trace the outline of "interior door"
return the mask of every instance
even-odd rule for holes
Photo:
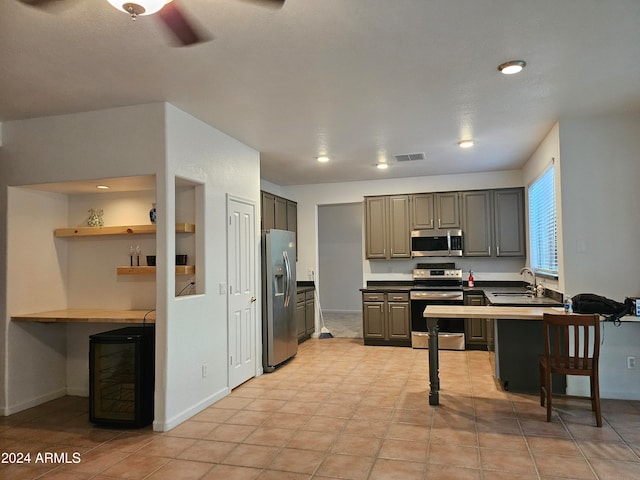
[[[256,206],[253,202],[228,196],[227,201],[228,220],[227,241],[228,275],[228,306],[229,388],[234,388],[249,379],[256,375],[256,336],[257,332],[256,307],[256,247],[255,218]]]

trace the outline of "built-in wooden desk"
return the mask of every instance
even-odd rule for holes
[[[62,310],[57,310],[11,316],[12,321],[51,323],[122,323],[126,324],[133,323],[155,323],[155,311],[145,310],[120,310],[98,309],[64,309]]]

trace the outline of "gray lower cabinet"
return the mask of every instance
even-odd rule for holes
[[[488,333],[489,327],[493,327],[488,319],[467,318],[465,321],[465,343],[467,349],[486,349],[488,342]],[[481,306],[485,305],[485,301],[484,294],[480,292],[476,293],[465,292],[464,297],[464,304],[472,306]]]
[[[365,241],[366,259],[410,258],[409,199],[408,195],[365,197]]]
[[[298,344],[310,338],[315,330],[315,307],[314,292],[312,289],[311,291],[299,292],[296,297],[296,322],[298,337]]]
[[[464,256],[515,256],[525,256],[524,215],[523,192],[523,188],[462,192],[462,227],[464,234]]]
[[[365,345],[388,345],[411,346],[410,314],[409,293],[385,292],[375,293],[363,292],[363,333]]]

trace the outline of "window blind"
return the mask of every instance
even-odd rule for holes
[[[530,250],[530,265],[537,272],[554,276],[558,275],[557,244],[556,205],[554,174],[554,164],[552,163],[543,173],[540,177],[529,186],[528,193]]]

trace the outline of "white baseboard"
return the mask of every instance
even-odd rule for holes
[[[33,398],[29,400],[6,406],[2,410],[2,416],[8,416],[33,407],[40,405],[40,404],[66,396],[67,394],[66,388],[64,389],[59,389]]]
[[[171,418],[164,421],[154,420],[153,425],[153,430],[165,432],[174,428],[216,402],[227,396],[230,392],[229,388],[225,387],[217,392],[194,405],[184,410]]]

